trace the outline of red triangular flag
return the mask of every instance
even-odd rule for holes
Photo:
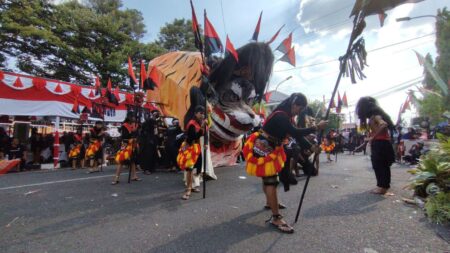
[[[270,92],[266,92],[264,95],[264,99],[266,102],[267,104],[269,102],[270,98],[273,93],[271,90]]]
[[[142,89],[144,86],[144,82],[146,78],[147,80],[147,75],[145,67],[143,60],[141,60],[140,63],[140,88]]]
[[[193,0],[190,0],[191,7],[192,13],[192,29],[194,34],[195,42],[195,47],[201,51],[203,51],[203,45],[202,40],[200,34],[198,22],[194,8],[192,1]],[[150,72],[150,69],[149,70]]]
[[[59,83],[58,83],[54,91],[54,92],[59,93],[63,92],[63,91]]]
[[[210,21],[209,21],[207,17],[206,10],[204,12],[204,27],[205,52],[205,56],[208,57],[212,54],[215,53],[221,53],[223,50],[223,46],[218,35]]]
[[[338,107],[342,107],[343,103],[339,92],[338,90]]]
[[[79,107],[78,98],[75,98],[72,110],[73,113],[79,114],[80,112]]]
[[[113,92],[118,101],[120,101],[119,90],[119,89],[117,86],[114,90],[114,92]]]
[[[138,83],[135,75],[134,72],[131,59],[132,58],[128,57],[128,73],[130,80],[130,85],[134,90],[134,86]]]
[[[14,82],[13,86],[17,88],[23,88],[24,87],[20,79],[20,77],[17,77],[16,81]]]
[[[410,103],[409,96],[408,96],[404,104],[402,111],[404,112],[408,109],[410,109]]]
[[[101,85],[100,80],[98,75],[97,74],[95,81],[95,88],[97,89],[101,87]]]
[[[151,70],[149,74],[149,78],[152,83],[153,81],[154,86],[158,87],[160,86],[159,81],[159,75],[157,70],[155,66],[151,69]]]
[[[257,41],[258,39],[259,34],[260,30],[261,19],[262,17],[263,12],[261,11],[257,24],[257,26],[255,28],[254,35],[253,33],[252,39],[253,41]]]
[[[345,91],[342,99],[343,106],[348,107],[348,103],[346,93]]]
[[[331,100],[331,103],[330,108],[336,108],[336,105],[334,100],[335,99]]]
[[[91,89],[89,94],[89,98],[94,98],[95,96],[95,95],[92,89]]]
[[[385,20],[387,16],[388,15],[384,12],[380,13],[378,15],[380,23],[380,26],[383,27],[384,25]]]
[[[338,114],[341,113],[342,106],[342,102],[339,91],[338,92],[337,104],[336,111]]]
[[[100,94],[101,94],[101,84],[99,76],[97,74],[95,82],[95,95],[93,96]]]
[[[288,62],[290,64],[295,67],[296,63],[295,58],[295,50],[293,46],[281,59],[280,57],[280,61]]]
[[[232,55],[233,55],[234,59],[235,59],[237,63],[238,61],[238,54],[230,40],[228,36],[227,34],[226,41],[226,51]]]
[[[282,29],[285,25],[283,24],[281,28],[280,26],[280,28],[272,37],[268,42],[265,43],[267,44],[271,44],[274,40],[275,42],[275,40],[279,34]]]
[[[107,90],[110,91],[112,90],[112,85],[111,80],[109,77],[107,84]]]
[[[282,43],[275,49],[283,53],[287,53],[291,47],[292,45],[292,31],[287,38],[282,41]]]

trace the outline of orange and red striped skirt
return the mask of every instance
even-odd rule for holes
[[[261,134],[260,132],[255,132],[249,136],[247,140],[244,145],[243,152],[246,162],[246,170],[248,175],[260,177],[268,177],[276,175],[281,171],[284,165],[286,159],[286,155],[282,146],[283,145],[276,146],[270,153],[265,156],[259,157],[255,156],[253,151],[255,144],[255,142]]]
[[[69,158],[75,159],[73,158],[78,158],[81,152],[81,148],[82,144],[77,144],[79,145],[75,145],[70,151],[69,154]]]
[[[184,170],[192,168],[196,163],[201,153],[201,149],[200,144],[196,143],[192,145],[187,144],[189,143],[183,142],[179,150],[177,157],[177,163],[181,170]]]
[[[91,140],[90,144],[86,150],[85,157],[88,158],[93,158],[97,153],[100,149],[101,148],[101,144],[100,140]]]
[[[121,149],[116,153],[115,160],[117,163],[122,164],[123,162],[131,160],[131,158],[132,158],[135,145],[135,139],[130,139],[126,145],[123,145]]]

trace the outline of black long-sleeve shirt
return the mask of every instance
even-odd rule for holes
[[[186,138],[187,143],[191,145],[192,144],[195,142],[198,142],[200,138],[203,134],[203,130],[197,131],[195,126],[194,125],[190,125],[187,131],[187,140]]]
[[[274,137],[280,141],[287,137],[289,135],[296,139],[299,142],[304,142],[304,136],[315,132],[317,130],[313,127],[309,128],[298,128],[293,125],[287,113],[281,112],[275,112],[275,114],[270,116],[262,128],[268,135]]]
[[[128,129],[125,125],[122,125],[121,128],[121,134],[122,140],[128,140],[132,138],[136,138],[137,134],[137,131],[134,129],[133,128],[130,132]]]

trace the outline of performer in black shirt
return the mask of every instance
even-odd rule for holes
[[[117,153],[115,159],[118,165],[116,171],[115,176],[112,183],[114,185],[119,183],[119,179],[122,167],[125,163],[129,163],[131,167],[131,180],[136,181],[140,181],[136,174],[137,140],[137,125],[133,116],[129,115],[125,120],[120,129],[121,133],[122,143],[121,149]]]
[[[72,161],[72,168],[73,170],[77,168],[77,163],[80,159],[82,169],[84,167],[84,163],[85,149],[83,143],[82,129],[81,126],[73,136],[73,146],[70,151],[69,153],[69,157]]]
[[[90,129],[90,143],[87,149],[86,148],[85,158],[90,161],[90,165],[89,163],[90,168],[89,173],[96,172],[100,171],[97,169],[99,161],[101,163],[103,162],[102,151],[102,142],[105,132],[103,122],[99,121],[97,121],[94,126],[94,127]]]
[[[140,133],[138,137],[139,147],[139,163],[140,167],[144,172],[145,175],[149,175],[155,171],[155,169],[157,158],[157,144],[158,142],[156,132],[156,122],[154,118],[150,117],[146,117],[146,119],[142,126]]]
[[[205,108],[200,105],[196,105],[194,113],[194,117],[189,121],[185,128],[185,131],[187,136],[186,140],[182,144],[179,151],[177,158],[177,162],[181,170],[186,170],[187,173],[186,178],[186,184],[187,186],[185,194],[182,197],[182,199],[186,200],[190,199],[191,191],[193,191],[192,186],[193,175],[192,174],[193,169],[197,169],[197,173],[201,173],[202,163],[202,157],[200,143],[200,137],[205,135],[205,143],[209,143],[206,139],[205,130],[206,125],[205,116]],[[206,144],[204,148],[208,148]],[[196,192],[200,191],[197,188]]]
[[[173,119],[172,124],[173,125],[168,128],[167,133],[166,152],[169,160],[170,166],[172,166],[171,172],[172,171],[176,171],[177,169],[176,159],[178,152],[179,146],[180,148],[181,143],[177,137],[178,136],[183,133],[183,132],[179,124],[179,120],[177,119]]]
[[[247,162],[246,169],[249,175],[261,177],[263,182],[263,189],[266,196],[266,201],[272,212],[270,223],[277,228],[280,232],[289,233],[293,233],[294,229],[285,222],[279,212],[279,204],[277,194],[277,186],[279,183],[278,174],[284,165],[286,157],[282,144],[285,139],[289,136],[294,138],[299,142],[305,142],[303,137],[325,127],[328,122],[322,121],[314,127],[301,129],[296,127],[293,118],[300,113],[307,104],[307,99],[302,93],[294,93],[280,104],[268,117],[261,131],[253,133],[246,142],[243,151]]]

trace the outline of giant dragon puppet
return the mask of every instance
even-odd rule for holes
[[[236,61],[230,53],[222,59],[210,59],[207,71],[203,65],[200,53],[188,52],[172,52],[156,58],[150,62],[150,67],[158,70],[159,87],[148,91],[148,100],[159,104],[163,114],[178,118],[182,122],[185,115],[192,103],[200,103],[206,97],[210,111],[211,126],[210,131],[210,147],[213,167],[231,165],[235,164],[237,157],[241,151],[243,135],[260,124],[261,119],[252,109],[254,103],[261,100],[272,71],[274,56],[269,46],[265,43],[251,42],[238,49],[239,61]]]

